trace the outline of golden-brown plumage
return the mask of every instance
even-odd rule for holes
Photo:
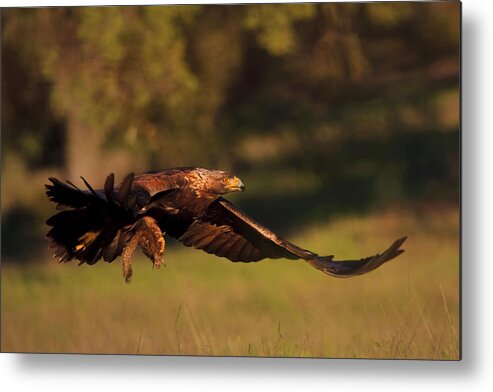
[[[280,237],[239,210],[220,195],[245,189],[242,182],[228,172],[195,168],[176,168],[154,173],[150,172],[135,176],[131,174],[115,187],[113,173],[108,176],[103,189],[95,190],[83,179],[89,190],[82,190],[70,183],[65,184],[54,178],[50,178],[51,184],[46,185],[48,198],[60,208],[67,208],[48,219],[47,224],[52,227],[47,235],[55,250],[54,256],[64,262],[76,258],[82,263],[95,264],[101,257],[109,263],[122,254],[125,281],[129,281],[132,273],[131,258],[138,245],[153,262],[155,267],[159,267],[163,262],[165,243],[164,236],[169,235],[177,239],[186,246],[197,248],[235,262],[253,262],[268,258],[303,259],[316,268],[331,276],[346,277],[367,273],[404,252],[400,248],[406,237],[396,240],[384,253],[358,260],[335,261],[332,256],[321,256],[299,247]]]

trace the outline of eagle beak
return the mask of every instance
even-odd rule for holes
[[[241,180],[237,177],[235,175],[229,182],[228,186],[228,190],[232,192],[237,191],[244,191],[245,187]]]

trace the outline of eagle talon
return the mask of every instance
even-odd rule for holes
[[[163,237],[161,235],[157,240],[157,242],[159,246],[159,253],[162,254],[164,253],[165,247],[165,241]]]
[[[153,259],[153,269],[159,269],[161,265],[163,266],[167,266],[166,265],[165,259],[161,256],[160,256]]]
[[[132,264],[124,264],[124,268],[123,275],[126,283],[130,283],[133,272],[131,265]]]

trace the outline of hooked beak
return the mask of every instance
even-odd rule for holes
[[[229,182],[227,189],[229,192],[242,191],[240,192],[244,191],[245,187],[245,186],[239,178],[235,176]]]

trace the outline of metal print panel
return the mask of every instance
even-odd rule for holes
[[[459,225],[460,111],[460,2],[386,2],[165,6],[23,8],[2,9],[2,232],[1,351],[11,352],[456,360],[460,358],[460,229]]]

